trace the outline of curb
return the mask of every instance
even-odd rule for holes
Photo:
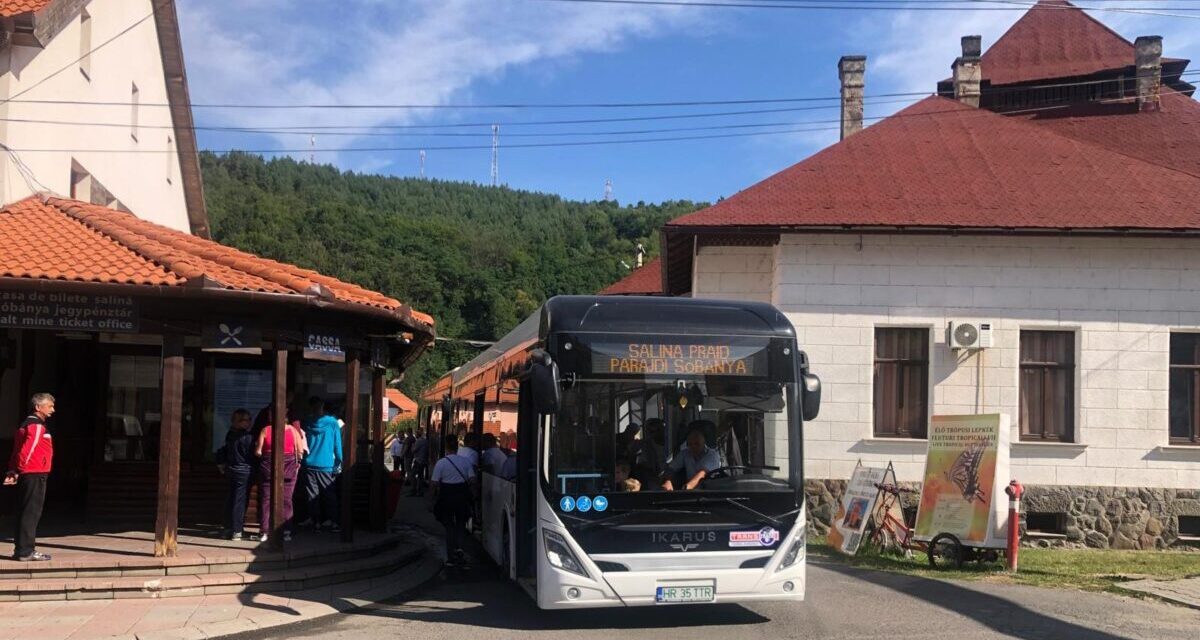
[[[443,563],[437,550],[423,543],[405,563],[397,567],[395,571],[369,580],[370,586],[352,595],[337,596],[338,587],[348,587],[355,584],[333,585],[333,599],[327,602],[309,602],[293,607],[294,614],[268,610],[252,617],[159,631],[105,637],[100,640],[232,640],[256,632],[306,624],[336,615],[363,609],[400,596],[428,584],[441,573]]]
[[[1152,588],[1135,588],[1134,585],[1161,585],[1176,581],[1142,580],[1124,584],[1119,583],[1112,586],[1113,592],[1126,596],[1157,601],[1175,606],[1196,610],[1200,610],[1200,599],[1193,597],[1177,596]]]

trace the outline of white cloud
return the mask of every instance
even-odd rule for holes
[[[636,38],[645,38],[693,24],[699,12],[667,8],[542,2],[537,1],[499,2],[492,0],[343,0],[335,4],[324,0],[180,0],[180,12],[193,102],[280,103],[339,103],[441,104],[470,102],[472,89],[483,83],[499,81],[510,70],[545,63],[560,64],[582,54],[614,50]],[[245,110],[201,111],[197,119],[246,126],[406,124],[430,115],[416,111],[344,110]],[[281,145],[294,148],[308,146],[308,136],[278,136]],[[345,146],[353,140],[318,136],[318,148]]]

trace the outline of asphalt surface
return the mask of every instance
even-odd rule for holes
[[[1043,639],[1194,638],[1200,637],[1200,611],[1114,595],[1007,585],[951,582],[859,570],[809,560],[807,600],[802,604],[786,603],[568,611],[540,611],[516,585],[503,581],[489,564],[445,570],[436,581],[398,601],[318,621],[246,636],[253,639],[312,638],[339,640],[398,637],[426,640],[562,640],[630,640],[637,638],[704,640],[802,638],[810,639],[995,638]]]

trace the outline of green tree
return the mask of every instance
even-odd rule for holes
[[[283,158],[267,160],[260,156],[236,152],[224,155],[200,154],[213,237],[224,244],[311,269],[382,292],[435,316],[439,336],[491,341],[501,337],[552,295],[593,293],[628,274],[622,262],[632,265],[640,242],[652,256],[658,254],[658,229],[667,221],[705,205],[686,201],[621,206],[614,202],[565,200],[559,196],[469,183],[358,174]],[[407,372],[401,388],[413,397],[444,372],[469,360],[478,351],[461,343],[441,342]]]

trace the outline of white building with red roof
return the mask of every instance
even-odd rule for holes
[[[208,237],[209,233],[175,2],[155,0],[0,0],[0,140],[9,150],[0,154],[0,203],[10,204],[40,191],[136,213],[141,218],[178,230]]]
[[[237,409],[251,412],[262,429],[273,415],[311,418],[308,399],[316,397],[335,407],[345,422],[343,504],[362,505],[341,515],[343,539],[350,542],[355,518],[382,528],[386,515],[382,494],[387,372],[401,372],[434,343],[434,319],[393,298],[311,270],[224,247],[210,238],[174,0],[0,0],[0,243],[6,248],[0,255],[0,450],[8,451],[32,394],[45,391],[55,396],[57,412],[48,426],[55,439],[54,466],[46,481],[46,516],[65,525],[59,532],[87,536],[98,530],[154,531],[153,551],[159,558],[178,555],[178,526],[235,520],[222,504],[228,489],[216,463]],[[272,538],[282,542],[283,502],[276,501],[271,513]],[[96,591],[96,584],[80,581],[68,586],[46,584],[47,591]],[[92,557],[85,560],[109,576],[119,561]],[[0,600],[16,598],[17,581],[0,579]],[[17,492],[0,492],[0,510],[9,511]],[[272,495],[283,495],[283,472],[274,473]],[[104,540],[91,539],[81,550],[108,551]],[[275,438],[284,438],[284,419],[270,425]],[[283,470],[283,447],[278,447],[271,463]],[[416,411],[411,399],[400,406]]]
[[[1012,418],[1011,475],[1028,486],[1029,529],[1036,537],[1092,546],[1154,548],[1200,538],[1200,105],[1193,99],[1187,60],[1164,58],[1162,38],[1143,37],[1132,43],[1063,0],[1042,0],[984,53],[978,36],[969,37],[939,92],[868,128],[862,129],[863,59],[842,59],[844,140],[706,209],[680,217],[665,225],[660,287],[668,295],[769,300],[789,315],[825,392],[819,418],[805,425],[806,476],[815,516],[828,517],[829,501],[858,462],[895,465],[901,481],[920,482],[931,415],[1005,412]],[[952,329],[967,324],[991,337],[987,348],[954,348]]]

